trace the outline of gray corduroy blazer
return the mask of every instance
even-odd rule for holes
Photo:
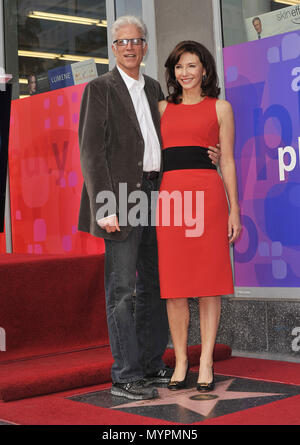
[[[133,104],[127,88],[116,66],[113,70],[88,83],[84,91],[82,98],[79,123],[79,141],[81,165],[84,181],[80,205],[78,229],[98,237],[120,241],[126,239],[131,229],[129,224],[120,226],[121,232],[108,233],[99,227],[96,221],[96,214],[102,204],[96,202],[96,198],[99,192],[106,191],[113,192],[116,199],[116,211],[118,215],[119,203],[119,183],[127,183],[127,198],[130,193],[141,188],[143,168],[144,142]],[[160,117],[158,107],[158,101],[164,98],[159,82],[145,75],[145,91],[149,104],[154,124],[160,141]],[[127,199],[127,206],[128,210],[136,204],[130,204]],[[159,181],[163,173],[161,169]]]

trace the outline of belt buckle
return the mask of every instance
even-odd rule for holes
[[[158,172],[154,171],[148,171],[150,172],[145,172],[143,173],[146,178],[146,179],[151,180],[152,180],[158,177]]]

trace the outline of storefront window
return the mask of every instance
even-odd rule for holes
[[[142,1],[140,0],[115,0],[115,10],[116,18],[117,18],[124,15],[133,15],[137,16],[142,17]]]
[[[4,4],[6,55],[6,71],[13,74],[13,98],[20,98],[71,85],[85,82],[107,71],[108,67],[106,0],[5,0]]]
[[[223,29],[223,46],[225,47],[249,41],[260,39],[287,32],[300,29],[300,0],[286,0],[282,1],[272,0],[222,0],[221,2]]]

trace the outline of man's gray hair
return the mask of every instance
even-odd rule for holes
[[[147,27],[146,26],[144,22],[139,18],[131,15],[126,15],[128,16],[124,16],[120,17],[113,23],[111,31],[112,37],[112,41],[116,40],[116,36],[119,29],[125,26],[129,25],[133,25],[137,27],[141,32],[143,38],[147,39],[148,35]]]

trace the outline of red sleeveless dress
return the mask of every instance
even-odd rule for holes
[[[200,297],[233,294],[233,283],[228,236],[228,204],[222,179],[208,157],[206,148],[217,145],[219,138],[219,128],[216,110],[216,99],[205,97],[199,104],[189,105],[168,103],[161,120],[163,166],[164,172],[161,184],[157,206],[156,224],[161,294],[162,298]]]

